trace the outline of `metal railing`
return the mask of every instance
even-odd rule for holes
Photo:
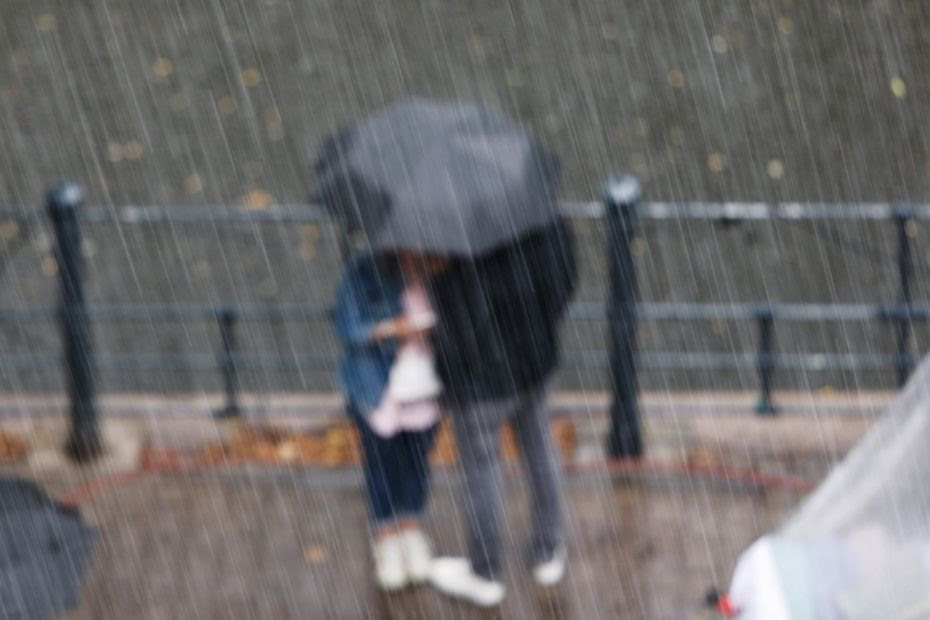
[[[907,345],[912,322],[930,320],[930,305],[911,302],[912,263],[908,221],[930,218],[930,205],[893,204],[711,203],[642,203],[639,183],[630,176],[606,183],[602,202],[563,203],[562,212],[570,218],[589,220],[606,219],[608,275],[606,304],[574,302],[568,314],[576,320],[608,320],[608,350],[565,356],[565,364],[587,367],[607,367],[612,394],[609,451],[614,456],[636,456],[642,452],[637,393],[637,369],[754,369],[759,375],[760,395],[757,412],[773,415],[772,382],[775,369],[805,370],[897,369],[901,384],[916,362]],[[100,449],[96,401],[95,374],[108,369],[177,369],[220,370],[227,400],[219,415],[239,416],[239,372],[248,369],[335,369],[336,358],[311,352],[242,354],[237,347],[237,325],[242,321],[324,320],[329,308],[299,304],[259,305],[88,305],[83,292],[84,268],[81,252],[81,224],[100,222],[140,223],[163,222],[320,222],[329,219],[324,209],[311,205],[280,205],[259,211],[228,207],[152,206],[84,207],[82,190],[76,185],[63,183],[48,191],[46,205],[55,234],[61,296],[59,309],[0,310],[0,323],[59,320],[65,358],[48,352],[0,356],[4,366],[18,368],[52,368],[63,363],[71,402],[71,453],[78,459],[92,458]],[[897,231],[898,300],[889,304],[705,303],[642,303],[638,298],[633,242],[639,220],[705,220],[709,221],[772,220],[831,220],[893,220]],[[95,354],[89,324],[99,321],[192,321],[216,321],[219,341],[215,354],[179,355],[157,353]],[[778,354],[774,347],[775,322],[876,321],[894,324],[898,351],[893,355],[818,353]],[[757,323],[758,344],[753,352],[636,351],[637,321],[751,320]],[[36,220],[41,213],[0,212],[0,220]],[[346,240],[339,239],[344,258],[350,252]]]

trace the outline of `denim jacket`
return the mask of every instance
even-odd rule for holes
[[[383,268],[372,253],[366,253],[354,259],[345,269],[339,288],[333,318],[336,330],[345,348],[345,355],[341,369],[341,381],[348,401],[366,415],[377,407],[387,383],[397,350],[397,342],[392,340],[376,342],[373,337],[373,330],[378,323],[401,315],[404,284],[399,272]]]

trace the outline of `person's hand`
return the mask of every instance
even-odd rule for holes
[[[422,335],[434,327],[436,323],[435,315],[430,314],[415,317],[415,320],[410,320],[406,317],[400,317],[382,322],[376,325],[373,332],[373,338],[377,341],[382,341],[390,339],[405,339]]]
[[[376,340],[399,339],[405,339],[418,334],[425,329],[421,326],[412,324],[406,317],[397,317],[397,318],[380,323],[375,327],[373,335]]]
[[[382,341],[394,338],[397,338],[401,336],[403,318],[395,318],[397,319],[388,320],[378,323],[373,330],[373,338],[377,341]]]

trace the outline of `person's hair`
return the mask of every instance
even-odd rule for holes
[[[403,275],[399,255],[395,252],[383,251],[374,253],[379,268],[392,275]]]

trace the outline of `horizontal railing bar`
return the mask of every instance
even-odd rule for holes
[[[655,369],[755,369],[761,363],[769,368],[785,370],[815,371],[836,370],[864,370],[891,369],[913,366],[915,359],[909,356],[864,354],[838,354],[816,353],[781,354],[760,357],[757,353],[673,352],[645,352],[640,354],[639,361],[641,367]]]
[[[0,372],[7,370],[41,370],[45,369],[50,370],[60,368],[63,360],[63,355],[59,353],[49,352],[42,352],[38,353],[16,354],[8,354],[0,355]]]
[[[802,371],[888,369],[914,366],[914,357],[895,355],[808,353],[782,354],[761,357],[755,353],[697,352],[665,351],[661,352],[643,352],[639,354],[639,366],[653,370],[670,369],[756,369],[760,363],[774,369]],[[220,366],[217,356],[211,353],[181,354],[139,353],[117,354],[101,354],[96,365],[98,370],[213,370]],[[338,357],[309,353],[282,354],[262,353],[238,353],[231,356],[234,363],[239,370],[299,369],[318,370],[334,370],[338,365]],[[54,369],[61,363],[62,355],[57,353],[36,353],[32,354],[9,354],[0,356],[0,371],[12,369]],[[568,352],[564,357],[565,367],[584,368],[605,368],[609,357],[606,351]]]
[[[215,354],[207,353],[185,354],[131,353],[127,354],[100,354],[96,367],[101,370],[183,370],[187,369],[204,370],[211,370],[219,368],[221,363]],[[230,357],[238,370],[294,369],[321,370],[332,370],[338,367],[338,361],[335,357],[309,353],[286,354],[256,353],[252,354],[236,353]]]
[[[738,319],[755,320],[766,318],[783,321],[857,321],[901,319],[930,320],[930,305],[923,304],[736,304],[664,303],[642,303],[637,305],[638,318],[645,320],[730,320]],[[603,304],[591,302],[576,302],[570,307],[569,317],[580,320],[607,320],[607,311]]]
[[[645,320],[755,320],[766,318],[782,321],[878,321],[908,319],[918,321],[930,320],[930,304],[751,304],[645,303],[637,305],[638,318]],[[103,305],[91,306],[88,310],[91,319],[113,321],[149,320],[154,321],[187,320],[213,320],[225,312],[233,312],[237,318],[244,320],[280,320],[327,319],[331,315],[329,306],[313,306],[295,303],[270,305]],[[48,307],[0,310],[0,323],[46,321],[56,318],[58,310]],[[569,317],[578,320],[607,320],[607,312],[604,304],[596,302],[575,302],[570,306]]]
[[[18,309],[0,309],[0,323],[35,322],[49,321],[57,318],[58,314],[57,310],[51,307],[36,307],[38,308]]]
[[[13,221],[18,222],[30,222],[42,220],[44,221],[46,215],[44,211],[38,210],[14,210],[0,210],[0,223]]]
[[[656,320],[704,320],[727,319],[756,319],[769,318],[782,321],[852,321],[885,320],[907,318],[915,320],[930,320],[930,305],[926,304],[735,304],[705,304],[645,303],[637,305],[637,311],[640,318]]]
[[[644,219],[662,220],[675,219],[708,220],[809,220],[850,219],[882,221],[898,218],[930,219],[930,204],[896,203],[804,203],[798,202],[772,203],[747,201],[743,202],[646,202],[635,205],[637,217]],[[170,221],[183,222],[213,221],[220,222],[267,222],[300,221],[317,222],[331,219],[324,206],[315,204],[276,204],[261,209],[229,205],[156,205],[88,206],[81,211],[81,220],[89,222],[112,222],[135,223]],[[561,211],[566,217],[583,220],[602,219],[605,215],[605,207],[600,201],[568,201],[561,204]],[[44,212],[37,210],[0,210],[0,220],[32,221],[43,218]]]
[[[296,303],[292,304],[258,305],[230,305],[226,304],[214,305],[121,305],[91,306],[88,311],[91,318],[97,320],[123,321],[134,320],[154,320],[161,321],[185,319],[214,320],[220,315],[229,312],[233,313],[237,318],[245,320],[275,320],[324,319],[329,317],[331,308],[324,306],[314,306]]]
[[[892,203],[857,203],[848,204],[826,203],[706,202],[648,202],[636,204],[636,213],[639,218],[661,220],[672,219],[715,220],[825,220],[832,219],[891,220],[897,218],[930,219],[930,204]]]
[[[635,214],[641,219],[664,220],[674,219],[709,220],[817,220],[842,219],[875,220],[879,221],[900,218],[930,219],[930,204],[892,203],[809,203],[721,202],[644,202],[635,205]],[[599,219],[605,217],[605,207],[600,201],[563,203],[561,208],[564,215],[576,219]]]
[[[258,209],[241,206],[219,205],[191,206],[129,205],[116,207],[94,206],[85,207],[80,215],[82,221],[93,222],[147,223],[168,221],[173,222],[212,222],[216,221],[235,222],[267,222],[300,221],[316,222],[330,219],[326,209],[318,205],[296,204],[280,204]]]

